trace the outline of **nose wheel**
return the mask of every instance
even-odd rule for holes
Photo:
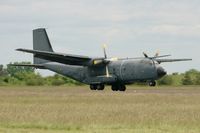
[[[151,81],[147,84],[149,84],[149,86],[154,87],[156,86],[156,82],[155,81]]]

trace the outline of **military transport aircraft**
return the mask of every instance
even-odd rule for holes
[[[151,86],[156,86],[156,80],[162,77],[168,73],[159,65],[164,62],[188,61],[192,59],[160,59],[163,57],[167,57],[171,55],[165,55],[161,56],[157,53],[154,57],[150,57],[144,52],[144,57],[138,58],[107,58],[105,47],[103,49],[104,53],[104,57],[92,58],[87,56],[83,56],[68,54],[58,53],[53,51],[53,50],[46,31],[43,27],[38,29],[33,30],[33,50],[25,49],[18,49],[16,50],[33,54],[34,63],[30,65],[24,64],[19,64],[16,66],[23,66],[32,67],[40,69],[47,69],[63,75],[69,77],[73,79],[89,85],[91,90],[104,90],[105,85],[111,85],[112,91],[126,91],[126,85],[131,84],[135,82],[147,82]]]

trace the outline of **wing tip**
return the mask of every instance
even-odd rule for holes
[[[18,48],[14,50],[18,51],[22,51],[24,49],[20,48]]]

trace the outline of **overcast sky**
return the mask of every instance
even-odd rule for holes
[[[192,58],[193,62],[183,62],[162,64],[169,73],[176,72],[183,72],[192,68],[200,70],[200,0],[0,0],[0,64],[8,64],[9,62],[22,61],[32,61],[32,57],[31,55],[13,51],[17,48],[28,48],[32,49],[32,29],[43,27],[47,29],[54,51],[73,54],[93,56],[103,56],[102,47],[103,42],[109,45],[107,51],[110,57],[135,57],[142,56],[142,52],[144,51],[153,56],[157,50],[160,50],[161,54],[172,54],[172,58]]]

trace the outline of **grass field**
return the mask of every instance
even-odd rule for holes
[[[86,87],[0,87],[0,133],[67,133],[65,132],[74,133],[200,133],[200,87],[160,87],[152,89],[153,88],[137,87],[129,87],[126,92],[112,92],[109,87],[102,91],[91,91]]]

